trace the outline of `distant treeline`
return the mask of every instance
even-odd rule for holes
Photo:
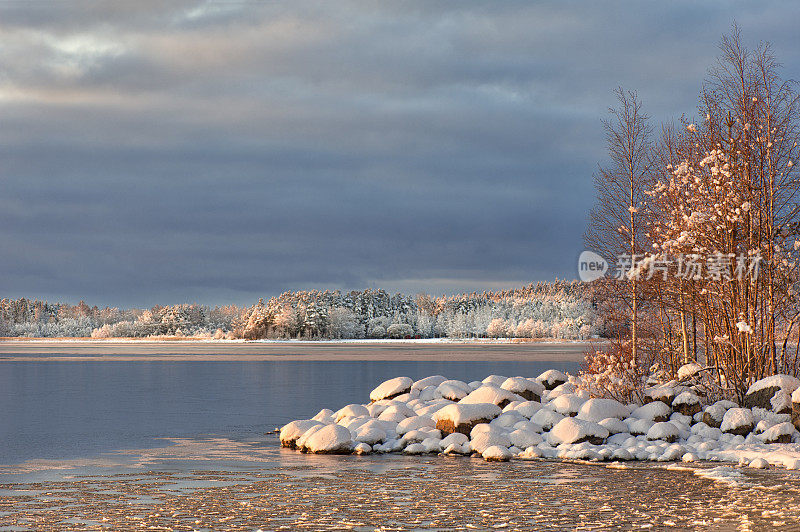
[[[25,299],[0,299],[0,336],[25,337],[92,337],[96,338],[174,336],[238,339],[290,338],[323,339],[396,338],[484,338],[549,338],[582,339],[604,334],[603,325],[595,320],[594,308],[585,285],[576,281],[557,281],[550,283],[538,283],[514,290],[435,297],[420,295],[387,294],[384,290],[287,292],[249,307],[225,306],[215,307],[193,304],[154,307],[148,310],[91,307],[82,301],[76,305]]]

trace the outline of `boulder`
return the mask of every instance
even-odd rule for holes
[[[457,380],[448,380],[439,384],[436,390],[436,393],[443,398],[453,401],[459,401],[468,395],[471,391],[470,386],[465,382]]]
[[[511,452],[505,447],[497,445],[488,448],[483,451],[482,456],[486,461],[493,462],[502,462],[509,461],[512,456]]]
[[[411,387],[410,391],[412,394],[416,391],[421,391],[429,387],[437,387],[443,382],[448,381],[446,377],[439,375],[435,375],[427,377],[415,381]]]
[[[509,436],[511,444],[521,449],[526,449],[533,446],[539,445],[543,440],[540,434],[534,432],[519,429],[510,433]]]
[[[488,430],[472,435],[470,443],[472,450],[481,454],[487,449],[493,446],[501,446],[508,449],[512,444],[510,437],[508,433],[495,430]]]
[[[307,450],[313,453],[324,454],[348,454],[352,452],[353,448],[353,442],[351,432],[346,428],[340,425],[333,424],[325,426],[313,433],[310,437],[306,439],[304,446]]]
[[[544,372],[535,379],[542,384],[546,390],[552,390],[568,381],[568,377],[563,372],[552,369]]]
[[[445,407],[434,413],[432,417],[436,424],[436,428],[444,434],[451,434],[457,431],[468,436],[476,425],[483,423],[488,423],[493,419],[500,415],[502,411],[497,405],[486,403],[469,404],[457,403]]]
[[[346,417],[362,417],[371,415],[370,411],[363,405],[357,404],[350,404],[340,409],[334,413],[333,417],[337,423]]]
[[[702,409],[700,397],[691,391],[684,391],[676,396],[671,403],[674,410],[686,416],[692,417]]]
[[[755,429],[756,421],[751,410],[746,408],[730,408],[725,413],[719,429],[724,432],[742,436],[746,436]]]
[[[792,423],[784,422],[773,426],[766,430],[761,436],[762,441],[767,444],[776,443],[791,443],[793,439],[795,431],[795,427]]]
[[[551,401],[551,406],[560,414],[564,416],[576,416],[582,406],[587,401],[575,394],[569,393],[560,395]]]
[[[679,429],[671,422],[657,422],[652,425],[646,434],[646,440],[662,440],[671,443],[675,442],[678,438],[680,433]]]
[[[625,419],[629,414],[629,408],[625,405],[613,399],[597,398],[592,398],[583,403],[580,407],[577,413],[577,418],[597,422],[609,418]]]
[[[786,394],[791,394],[800,387],[800,379],[786,375],[774,375],[757,381],[750,386],[744,398],[744,407],[748,408],[752,408],[756,407],[768,410],[773,410],[772,400],[776,393],[782,391]]]
[[[320,422],[312,419],[308,420],[296,420],[289,423],[281,428],[279,437],[282,446],[293,449],[296,448],[296,442],[303,434],[311,428],[318,425],[324,425]]]
[[[520,413],[527,418],[531,418],[542,408],[542,404],[538,402],[534,401],[528,401],[517,404],[514,408],[514,410]]]
[[[631,417],[640,419],[644,419],[656,422],[663,422],[668,421],[673,412],[670,406],[661,400],[656,400],[637,408],[631,413]]]
[[[397,434],[402,435],[413,430],[420,429],[428,429],[435,428],[436,422],[429,416],[413,416],[405,419],[398,423],[397,428]]]
[[[545,430],[549,430],[565,417],[560,414],[547,408],[543,408],[538,410],[531,419],[532,422],[540,426]]]
[[[544,386],[537,381],[521,377],[512,377],[505,380],[500,386],[500,388],[507,390],[520,396],[529,401],[541,402],[541,396],[544,391]]]
[[[675,398],[679,393],[677,386],[679,384],[675,381],[671,381],[671,382],[645,389],[644,396],[645,403],[649,403],[655,401],[660,401],[664,403],[668,406],[670,406]]]
[[[702,421],[710,427],[719,428],[722,422],[725,412],[729,409],[738,406],[734,403],[726,400],[721,400],[705,408]]]
[[[587,442],[596,445],[601,445],[609,435],[609,431],[601,425],[593,422],[570,417],[566,417],[557,423],[548,434],[551,444],[556,445],[563,443],[576,444],[576,443]]]
[[[412,386],[414,382],[410,377],[397,377],[383,382],[370,393],[370,400],[374,402],[383,399],[391,399],[406,393],[410,392]]]
[[[513,401],[518,401],[523,402],[524,398],[512,392],[490,384],[485,384],[469,393],[468,395],[459,401],[459,404],[480,404],[487,403],[494,404],[500,407],[501,409]]]

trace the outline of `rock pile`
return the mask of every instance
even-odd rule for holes
[[[280,430],[281,445],[311,453],[354,453],[359,454],[401,452],[408,454],[436,453],[479,456],[489,461],[549,458],[596,460],[716,460],[764,466],[761,461],[800,470],[800,380],[787,376],[775,376],[756,382],[748,391],[743,408],[728,400],[705,404],[701,393],[691,385],[691,380],[702,368],[694,364],[682,367],[677,374],[683,379],[647,388],[644,405],[623,404],[612,399],[592,398],[578,386],[578,379],[552,369],[534,378],[492,376],[469,383],[437,375],[414,381],[407,377],[398,377],[380,384],[369,395],[371,403],[347,405],[336,412],[324,408],[313,419],[292,421]]]

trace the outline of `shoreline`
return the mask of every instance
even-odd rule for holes
[[[418,340],[306,341],[182,340],[178,341],[143,339],[130,340],[92,339],[38,339],[0,340],[0,362],[45,361],[357,361],[522,361],[539,362],[548,361],[581,362],[591,342],[569,341],[526,342],[496,341],[422,341]]]

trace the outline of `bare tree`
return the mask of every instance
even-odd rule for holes
[[[601,167],[594,179],[598,197],[596,206],[590,213],[589,227],[585,235],[586,246],[595,250],[613,264],[619,256],[628,256],[632,262],[629,268],[619,264],[630,273],[621,284],[604,283],[605,297],[617,301],[629,309],[630,346],[633,361],[637,360],[639,297],[638,279],[633,268],[635,260],[645,251],[645,237],[648,178],[650,167],[652,129],[636,93],[619,88],[615,91],[619,106],[609,110],[611,117],[603,122],[610,161],[608,166]]]

